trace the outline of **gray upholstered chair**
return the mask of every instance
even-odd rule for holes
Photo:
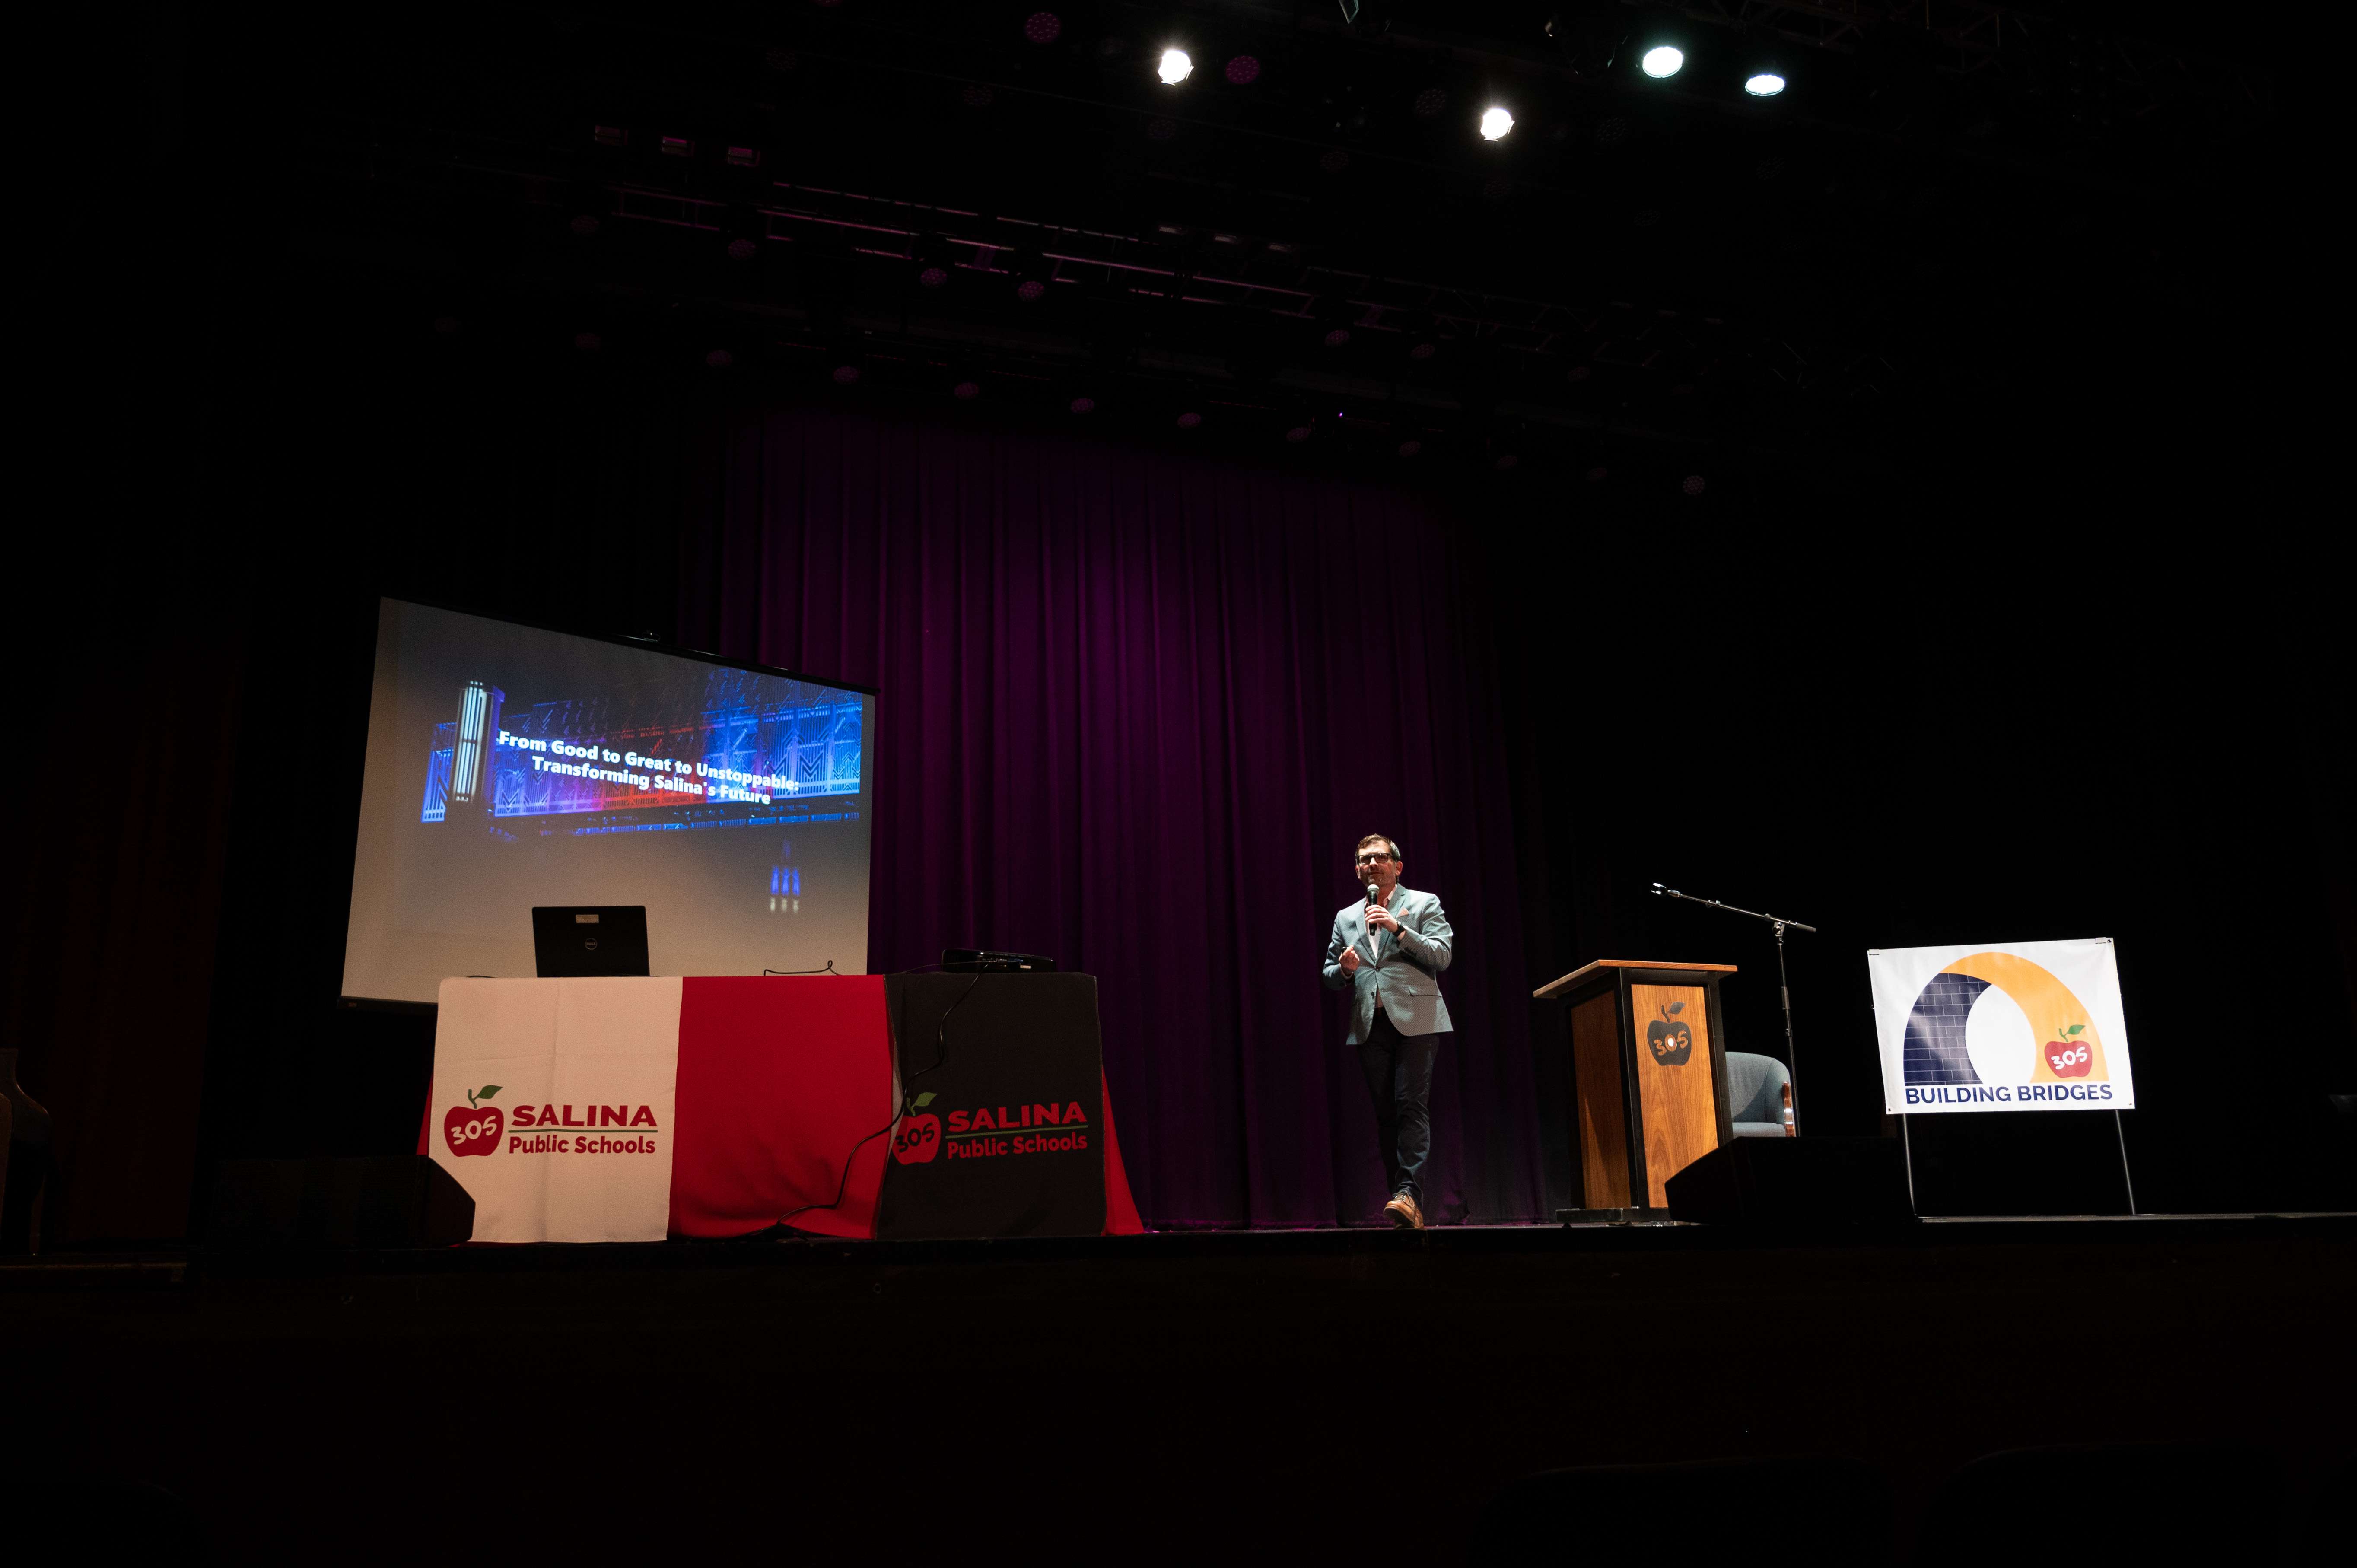
[[[1784,1063],[1772,1057],[1729,1051],[1725,1056],[1732,1131],[1736,1137],[1781,1137],[1786,1135],[1783,1121],[1782,1094],[1791,1076]]]

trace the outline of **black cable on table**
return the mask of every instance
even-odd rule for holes
[[[850,1170],[859,1150],[867,1143],[889,1132],[909,1110],[909,1090],[917,1079],[939,1069],[946,1061],[946,1026],[951,1016],[977,986],[984,974],[978,971],[950,1007],[944,1010],[937,1032],[937,1056],[934,1063],[918,1072],[901,1085],[900,1099],[890,1122],[860,1139],[845,1157],[834,1198],[828,1203],[803,1205],[780,1217],[777,1223],[783,1225],[802,1212],[835,1209],[844,1198]]]

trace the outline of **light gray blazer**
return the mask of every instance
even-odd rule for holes
[[[1361,1044],[1370,1036],[1379,999],[1396,1030],[1405,1036],[1453,1031],[1437,976],[1452,961],[1453,932],[1437,895],[1397,887],[1389,908],[1404,929],[1398,933],[1369,930],[1362,899],[1337,912],[1325,959],[1322,980],[1329,989],[1354,988],[1348,1044]],[[1362,961],[1355,975],[1344,973],[1339,963],[1344,950],[1356,947]]]

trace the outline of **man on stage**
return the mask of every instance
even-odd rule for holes
[[[1396,1228],[1423,1228],[1421,1180],[1431,1144],[1429,1101],[1433,1067],[1440,1037],[1453,1028],[1437,977],[1451,962],[1453,934],[1437,896],[1399,886],[1403,861],[1397,843],[1382,834],[1361,839],[1354,868],[1367,896],[1337,913],[1325,959],[1323,980],[1329,989],[1354,988],[1348,1044],[1357,1048],[1375,1112],[1380,1149],[1392,1195],[1383,1211]]]

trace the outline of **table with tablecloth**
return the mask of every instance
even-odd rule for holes
[[[624,1241],[742,1236],[779,1224],[836,1238],[1136,1233],[1144,1230],[1123,1171],[1096,1037],[1094,981],[1084,974],[446,980],[440,992],[433,1084],[418,1145],[474,1197],[476,1242]]]

